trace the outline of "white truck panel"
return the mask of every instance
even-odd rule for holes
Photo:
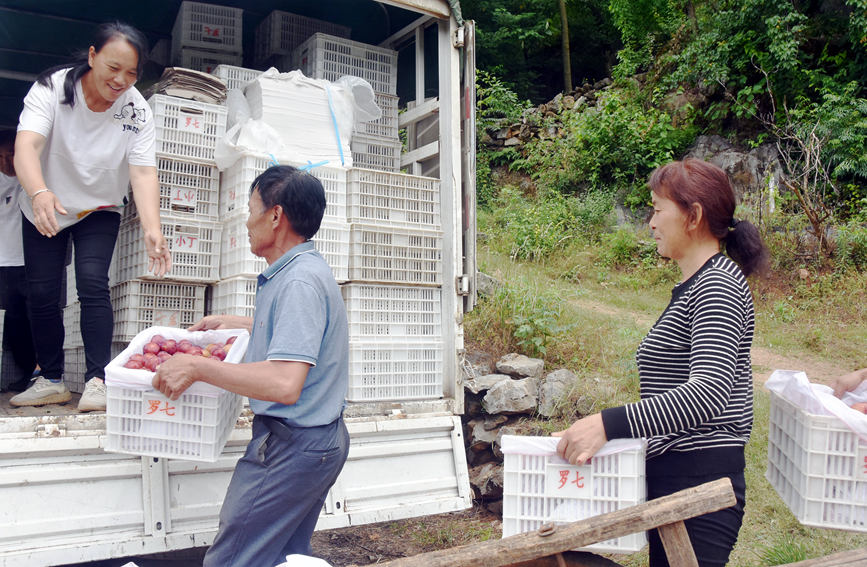
[[[0,420],[0,566],[33,567],[168,551],[211,544],[216,533],[219,512],[232,472],[250,437],[250,428],[236,428],[220,458],[214,464],[105,453],[98,418],[88,419],[94,430],[66,431],[56,424],[57,437],[38,437],[33,428],[64,420],[56,417],[31,420],[16,418]],[[351,446],[347,463],[326,501],[317,529],[335,528],[464,509],[471,505],[460,417],[448,415],[401,416],[348,418]],[[30,425],[30,432],[13,428],[14,423]]]

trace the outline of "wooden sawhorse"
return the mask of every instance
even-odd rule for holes
[[[699,567],[683,521],[732,506],[737,502],[729,478],[724,478],[628,508],[560,526],[546,525],[542,529],[505,538],[440,550],[382,563],[380,567],[598,567],[618,564],[593,554],[574,553],[567,551],[615,538],[655,528],[659,531],[671,567]]]

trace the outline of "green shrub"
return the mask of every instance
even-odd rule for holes
[[[853,221],[839,227],[837,239],[836,258],[837,265],[842,268],[853,267],[858,270],[867,270],[867,225]]]
[[[658,258],[655,242],[641,238],[631,227],[621,226],[616,231],[603,235],[601,239],[601,261],[606,267],[621,268],[635,266],[654,266]]]
[[[567,194],[579,194],[590,191],[627,192],[631,194],[635,185],[643,187],[649,174],[655,167],[679,157],[696,135],[690,108],[683,109],[677,125],[669,113],[654,106],[643,104],[636,87],[624,87],[600,93],[596,106],[562,115],[564,119],[561,137],[536,139],[525,145],[524,158],[515,162],[512,167],[531,174],[540,187]],[[633,199],[635,205],[645,205],[647,194],[641,194]]]

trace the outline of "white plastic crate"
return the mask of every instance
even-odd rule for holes
[[[349,384],[347,399],[355,402],[372,401],[389,401],[442,398],[443,390],[443,344],[441,339],[435,338],[418,339],[414,338],[370,338],[372,339],[350,341],[349,364]]]
[[[250,249],[246,226],[247,214],[237,214],[224,220],[222,251],[220,258],[220,275],[222,279],[260,274],[267,266],[265,259],[255,256]],[[323,220],[319,230],[312,240],[315,247],[330,266],[337,282],[344,282],[348,279],[349,263],[349,227],[348,223]]]
[[[238,276],[233,278],[225,279],[213,285],[211,289],[211,301],[210,314],[228,314],[248,317],[252,318],[255,310],[255,303],[258,281],[257,276]]]
[[[253,154],[244,154],[222,173],[220,197],[220,215],[225,218],[230,215],[241,214],[245,215],[249,214],[248,205],[251,184],[257,176],[273,165],[272,158]],[[323,165],[312,168],[308,171],[322,183],[326,198],[325,222],[346,222],[347,212],[347,170],[341,167]],[[300,167],[305,164],[285,161],[280,164]]]
[[[129,341],[145,329],[154,326],[177,328],[188,328],[204,316],[205,298],[205,285],[199,284],[158,281],[130,280],[114,286],[110,289],[114,320],[113,340],[118,341]]]
[[[223,81],[229,90],[234,89],[240,89],[249,82],[253,80],[263,73],[260,70],[250,69],[232,65],[220,64],[210,72]]]
[[[395,96],[397,83],[397,51],[354,41],[322,33],[315,33],[295,49],[294,56],[297,68],[301,69],[305,76],[334,81],[345,75],[361,77],[371,84],[374,91]]]
[[[358,127],[358,134],[364,136],[369,136],[383,138],[392,141],[398,140],[399,136],[398,113],[399,97],[392,95],[381,93],[375,93],[375,102],[382,112],[382,117],[373,121],[360,123]]]
[[[172,31],[172,54],[173,58],[185,48],[194,48],[240,54],[242,53],[242,9],[211,4],[183,1],[176,17]]]
[[[70,348],[64,348],[64,369],[63,380],[69,390],[75,393],[82,393],[85,386],[85,379],[86,365],[84,347],[81,346]]]
[[[503,517],[503,537],[537,530],[545,523],[568,523],[619,510],[642,503],[646,498],[645,471],[645,444],[640,440],[615,440],[608,443],[587,464],[580,466],[570,465],[556,454],[557,437],[527,437],[504,435],[501,444],[504,455]],[[646,545],[645,531],[587,546],[583,549],[599,552],[637,552]]]
[[[394,339],[405,337],[417,337],[438,338],[442,337],[442,297],[440,288],[376,285],[349,283],[340,287],[348,316],[350,340],[374,337],[390,337]]]
[[[350,38],[351,28],[337,24],[283,11],[274,10],[256,27],[254,53],[256,62],[261,63],[273,55],[289,55],[297,47],[312,35],[319,32],[343,38]]]
[[[172,268],[164,277],[172,280],[209,283],[219,280],[219,264],[222,227],[219,223],[182,218],[162,213],[161,218],[161,229],[171,252]],[[115,260],[117,264],[117,280],[121,282],[134,279],[155,277],[148,270],[148,257],[145,249],[143,232],[136,214],[123,219],[121,223],[115,253]]]
[[[154,115],[156,131],[156,151],[158,155],[184,160],[189,160],[214,165],[214,152],[217,140],[223,137],[226,131],[227,109],[223,106],[165,95],[156,94],[147,100]]]
[[[809,526],[867,532],[867,441],[862,440],[837,417],[811,414],[771,390],[770,421],[768,436],[768,467],[765,476],[800,523]]]
[[[246,331],[238,329],[189,333],[183,330],[152,326],[136,336],[125,349],[106,367],[107,402],[105,447],[107,451],[159,457],[214,462],[219,456],[235,424],[241,408],[241,396],[201,382],[196,382],[175,401],[170,400],[151,387],[153,372],[123,368],[130,355],[140,351],[153,334],[161,334],[167,338],[178,340],[186,337],[195,344],[204,345],[211,342],[225,342],[230,336],[238,336],[226,358],[225,363],[236,363],[242,361],[249,338]]]
[[[223,227],[220,260],[220,280],[242,276],[253,276],[260,273],[268,266],[265,259],[254,255],[251,251],[246,227],[247,215],[242,213],[233,215],[223,220]]]
[[[222,65],[240,66],[242,63],[242,56],[230,53],[206,51],[197,49],[187,48],[183,48],[174,63],[177,66],[206,73],[213,73],[216,68]]]
[[[350,233],[350,251],[349,280],[355,282],[437,285],[442,285],[442,232],[437,230],[396,228],[375,224],[352,223]]]
[[[385,171],[396,172],[400,170],[400,160],[402,145],[401,140],[393,140],[356,134],[352,138],[350,142],[352,157],[352,163],[354,167]]]
[[[440,199],[440,183],[438,179],[391,172],[352,168],[348,174],[348,217],[350,222],[382,223],[388,226],[397,226],[409,228],[418,227],[441,230]]]
[[[64,348],[71,348],[83,346],[83,341],[80,329],[81,306],[79,301],[73,301],[63,308],[62,313],[63,322],[65,333]]]
[[[219,198],[219,171],[216,166],[207,164],[158,156],[157,161],[157,169],[160,186],[160,211],[183,218],[194,217],[200,220],[217,221],[219,214],[218,206]]]

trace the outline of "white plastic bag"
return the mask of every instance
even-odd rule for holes
[[[560,438],[556,437],[526,436],[503,435],[501,443],[501,449],[504,454],[518,454],[555,457],[562,461],[556,451]],[[607,442],[594,456],[601,457],[625,451],[639,449],[644,443],[644,439],[615,439]]]
[[[285,560],[286,561],[274,567],[331,567],[331,564],[321,559],[304,555],[296,554],[291,555],[287,555]]]
[[[848,392],[841,398],[834,397],[832,388],[821,384],[810,383],[806,373],[802,371],[780,370],[775,370],[766,382],[766,387],[805,411],[812,414],[835,416],[862,439],[867,441],[867,415],[849,407],[856,402],[867,402],[867,382],[863,382],[852,392]]]

